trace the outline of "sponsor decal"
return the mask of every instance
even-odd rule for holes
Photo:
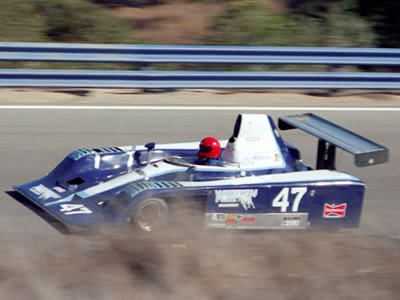
[[[250,136],[246,137],[247,142],[251,143],[254,142],[252,143],[256,142],[260,142],[261,139],[260,136]]]
[[[243,217],[242,219],[242,223],[245,224],[254,224],[256,220],[256,218],[254,217]]]
[[[39,199],[44,200],[46,200],[50,198],[58,199],[62,197],[61,196],[57,194],[43,185],[44,184],[40,184],[40,185],[30,188],[30,191],[39,196]]]
[[[246,210],[251,209],[249,208],[256,209],[252,199],[256,197],[258,193],[258,189],[242,189],[240,190],[215,190],[215,201],[218,205],[218,207],[231,208],[235,208],[241,206]]]
[[[296,227],[300,226],[300,218],[298,217],[284,217],[283,220],[282,226],[285,227]]]
[[[339,204],[338,205],[330,204],[325,203],[324,206],[323,217],[326,218],[341,218],[345,217],[347,205],[347,203]]]
[[[236,224],[237,222],[236,216],[234,214],[230,214],[226,216],[225,223],[228,224]]]
[[[56,185],[53,189],[58,192],[60,193],[64,193],[66,190],[61,187],[57,186]]]
[[[226,217],[226,215],[222,213],[215,213],[217,214],[213,214],[211,218],[213,222],[214,221],[225,221]]]

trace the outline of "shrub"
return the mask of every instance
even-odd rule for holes
[[[374,46],[375,37],[370,25],[356,13],[351,12],[350,8],[340,2],[327,4],[323,7],[315,5],[304,5],[298,10],[291,12],[278,12],[270,7],[266,1],[260,0],[245,0],[243,1],[233,1],[228,4],[223,14],[216,18],[212,27],[213,33],[207,38],[207,43],[221,45],[252,45],[275,46],[319,46],[370,47]]]
[[[126,22],[109,14],[106,10],[99,6],[90,2],[81,0],[71,0],[67,1],[59,0],[42,0],[22,1],[4,0],[0,14],[2,22],[0,29],[0,40],[6,41],[49,42],[106,43],[128,43],[134,41],[132,30]]]

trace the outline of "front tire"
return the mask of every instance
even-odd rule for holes
[[[150,198],[143,201],[138,205],[133,214],[130,222],[133,226],[142,231],[151,232],[159,229],[166,223],[168,214],[168,208],[167,204],[163,199],[157,198]]]

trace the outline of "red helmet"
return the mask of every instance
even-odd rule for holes
[[[210,137],[205,137],[201,142],[199,148],[198,156],[200,159],[205,157],[210,158],[218,158],[220,155],[221,151],[221,147],[219,142],[216,138]]]

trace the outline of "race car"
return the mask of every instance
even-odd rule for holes
[[[70,230],[94,230],[105,227],[116,228],[132,227],[136,230],[146,232],[158,230],[167,225],[174,210],[187,203],[193,203],[203,227],[208,228],[263,229],[303,229],[316,227],[335,228],[354,228],[359,226],[365,189],[365,183],[352,175],[335,170],[336,147],[354,154],[356,166],[361,167],[388,162],[388,149],[324,119],[309,113],[278,118],[278,127],[270,116],[263,114],[240,114],[236,120],[232,136],[227,140],[221,142],[222,148],[217,165],[198,164],[199,142],[164,144],[149,143],[144,146],[128,146],[91,149],[83,148],[72,152],[46,176],[28,183],[14,186],[15,190],[63,224]],[[284,141],[278,128],[283,131],[298,128],[318,138],[317,161],[315,169],[302,163],[300,151],[294,146]]]

